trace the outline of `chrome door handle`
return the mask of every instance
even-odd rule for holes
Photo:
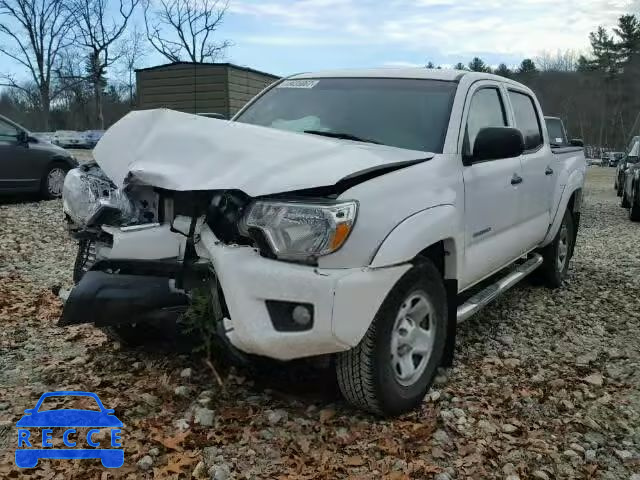
[[[545,170],[545,175],[552,175],[554,173],[553,169],[548,166],[547,166]]]
[[[515,173],[514,173],[511,179],[511,183],[512,185],[516,185],[521,183],[523,182],[523,178],[517,174]]]

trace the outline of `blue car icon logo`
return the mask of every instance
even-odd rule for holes
[[[117,468],[122,466],[124,462],[124,451],[122,447],[120,434],[123,423],[113,415],[114,409],[106,409],[95,393],[78,391],[47,392],[42,395],[34,408],[25,410],[25,415],[17,422],[18,432],[18,447],[15,453],[16,465],[21,468],[31,468],[36,466],[39,459],[100,459],[104,467],[111,468]],[[88,397],[93,398],[99,407],[99,411],[80,409],[59,409],[39,411],[44,400],[50,397],[68,397]],[[63,436],[64,445],[71,448],[53,448],[52,437],[52,429],[57,427],[65,428]],[[94,437],[100,433],[101,428],[110,429],[110,448],[103,448],[99,441]],[[94,448],[75,448],[81,439],[76,429],[91,427],[86,434],[86,441],[87,445]],[[29,428],[42,428],[42,438],[34,438]],[[43,447],[41,448],[26,448],[28,447]]]

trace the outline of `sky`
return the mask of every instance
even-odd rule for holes
[[[516,66],[524,57],[534,57],[542,52],[572,49],[584,52],[588,47],[588,34],[600,25],[613,26],[623,13],[640,13],[640,0],[334,0],[231,0],[228,16],[220,33],[233,41],[234,45],[228,52],[228,59],[233,62],[279,74],[330,68],[384,66],[424,66],[429,60],[438,65],[453,65],[460,61],[467,63],[473,56],[479,56],[492,66],[502,62]]]
[[[233,41],[224,60],[280,75],[330,68],[393,66],[424,66],[429,60],[438,65],[453,65],[460,61],[466,63],[477,55],[493,66],[503,62],[510,66],[519,64],[523,58],[534,57],[544,51],[552,52],[570,49],[582,52],[588,49],[588,34],[600,25],[612,27],[623,13],[640,13],[640,0],[326,0],[230,0],[229,9],[217,37]],[[159,56],[151,53],[140,66],[150,66],[166,62]],[[5,60],[0,58],[0,69],[15,69]]]

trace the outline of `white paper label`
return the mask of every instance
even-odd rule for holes
[[[286,80],[277,86],[277,88],[304,88],[309,89],[313,87],[318,84],[319,80],[303,79],[294,80]]]

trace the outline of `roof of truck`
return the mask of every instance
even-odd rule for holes
[[[390,67],[388,68],[352,69],[329,70],[314,72],[306,72],[293,75],[287,78],[299,79],[310,78],[395,78],[418,79],[428,79],[446,81],[458,81],[464,76],[472,76],[478,79],[489,79],[511,83],[518,83],[503,77],[487,73],[447,69],[407,68],[396,68]]]

